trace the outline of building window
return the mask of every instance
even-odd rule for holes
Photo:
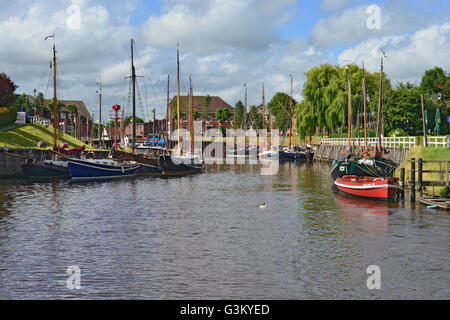
[[[65,119],[66,118],[66,114],[64,113],[60,113],[60,119]]]

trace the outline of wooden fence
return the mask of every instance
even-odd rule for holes
[[[423,188],[427,186],[445,186],[450,187],[450,160],[427,160],[411,158],[412,159],[408,161],[411,163],[410,173],[411,195],[411,201],[414,202],[416,197],[414,192],[418,191],[422,197]],[[437,175],[429,177],[428,180],[424,180],[424,173],[438,174]],[[436,170],[436,163],[439,170]],[[416,171],[417,173],[417,181],[416,178]]]

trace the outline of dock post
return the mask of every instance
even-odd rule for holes
[[[411,158],[411,202],[415,202],[415,158]]]
[[[449,187],[450,187],[449,180],[449,162],[447,159],[446,164],[446,186]]]
[[[423,194],[422,179],[423,161],[423,160],[424,159],[420,158],[418,160],[418,188],[420,195],[421,198]]]
[[[401,190],[400,195],[401,193],[401,198],[404,202],[405,196],[405,168],[401,168],[400,174],[401,184]]]

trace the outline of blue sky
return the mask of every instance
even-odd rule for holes
[[[89,108],[97,108],[98,98],[95,94],[95,82],[102,76],[105,106],[124,102],[127,88],[124,78],[130,72],[129,46],[130,38],[135,38],[145,76],[141,85],[147,87],[147,94],[143,99],[143,117],[149,118],[151,108],[156,107],[158,117],[164,117],[167,73],[174,80],[176,75],[176,43],[180,42],[182,75],[182,94],[187,91],[188,75],[192,74],[195,94],[208,94],[220,96],[230,104],[243,98],[243,83],[248,85],[249,105],[261,103],[261,86],[264,81],[267,101],[278,91],[290,92],[289,74],[293,74],[295,98],[300,99],[301,88],[306,80],[304,73],[313,67],[324,63],[339,64],[366,62],[368,71],[377,71],[381,49],[389,54],[384,67],[393,84],[397,81],[419,82],[424,71],[438,65],[448,72],[450,68],[450,1],[432,0],[395,0],[373,1],[335,0],[306,1],[288,0],[139,0],[119,1],[97,0],[19,0],[15,2],[0,0],[0,44],[0,70],[8,73],[19,86],[18,92],[44,91],[46,82],[42,78],[42,72],[48,63],[51,46],[42,40],[47,34],[56,32],[59,58],[64,74],[61,99],[82,99]],[[381,29],[368,29],[366,22],[369,17],[366,11],[371,4],[380,8]],[[78,29],[69,28],[66,22],[69,17],[67,10],[72,4],[80,9],[81,23]],[[172,82],[171,95],[177,90]]]

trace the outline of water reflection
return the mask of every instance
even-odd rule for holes
[[[435,211],[430,212],[418,205],[373,202],[349,198],[333,191],[328,165],[284,163],[275,175],[260,175],[261,165],[250,166],[241,164],[208,166],[203,174],[179,178],[146,177],[120,181],[68,184],[63,182],[38,184],[24,182],[0,183],[0,298],[78,298],[215,299],[406,298],[445,298],[448,279],[448,236],[449,216]],[[367,265],[379,264],[383,273],[384,291],[369,292],[365,286]],[[82,271],[82,291],[74,293],[65,288],[66,269],[70,265],[79,265]],[[257,208],[256,203],[268,203],[265,209]]]

